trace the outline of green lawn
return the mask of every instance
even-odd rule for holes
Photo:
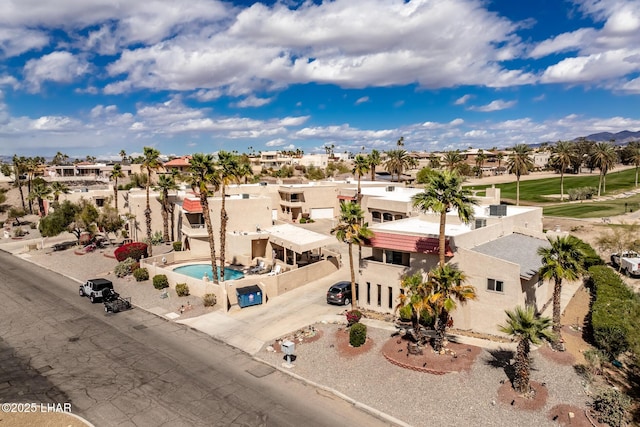
[[[565,175],[564,184],[565,202],[559,203],[560,185],[560,176],[536,180],[520,181],[520,205],[530,205],[543,206],[544,216],[553,216],[583,218],[606,217],[613,216],[640,209],[640,195],[635,195],[631,197],[596,202],[590,201],[585,201],[581,203],[569,203],[567,195],[569,189],[587,187],[598,187],[599,176],[597,171],[592,174],[586,174],[578,176]],[[602,195],[612,195],[635,189],[635,168],[609,173],[606,178],[606,191]],[[516,198],[516,181],[508,183],[496,184],[496,187],[501,189],[501,199],[514,203]],[[478,196],[484,195],[484,189],[490,186],[476,185],[470,186]]]
[[[521,181],[520,186],[520,200],[521,204],[543,204],[553,202],[554,199],[544,196],[560,195],[560,176],[557,177],[525,181]],[[606,177],[606,191],[603,195],[610,194],[614,194],[628,190],[633,189],[635,185],[635,169],[631,168],[623,171],[609,173]],[[571,175],[565,175],[564,182],[564,187],[565,199],[569,190],[574,188],[593,187],[597,189],[599,178],[598,171],[591,174],[585,174],[577,176]],[[501,189],[501,198],[515,201],[516,197],[516,183],[514,176],[514,181],[509,183],[500,184],[496,184],[496,187]],[[490,186],[488,185],[476,185],[470,186],[475,190],[480,190]]]

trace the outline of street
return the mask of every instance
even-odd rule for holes
[[[318,390],[253,359],[246,354],[186,326],[167,321],[140,309],[114,314],[106,314],[102,304],[91,304],[88,299],[79,297],[69,279],[0,251],[0,359],[0,402],[71,403],[72,410],[99,427],[117,425],[156,426],[162,425],[181,426],[327,426],[350,425],[382,426],[387,424],[326,392]]]

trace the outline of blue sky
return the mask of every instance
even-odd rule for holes
[[[334,145],[336,152],[391,149],[402,135],[407,150],[426,151],[500,147],[570,139],[604,131],[640,130],[640,1],[611,0],[367,0],[235,2],[208,0],[0,0],[0,155],[51,156],[59,151],[74,158],[88,155],[117,158],[121,149],[132,155],[151,145],[167,156],[199,152],[302,149],[305,153],[324,152],[323,145]]]

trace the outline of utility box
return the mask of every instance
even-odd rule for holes
[[[281,347],[282,351],[285,355],[293,355],[295,351],[295,343],[291,341],[287,340],[286,340],[281,343]]]
[[[250,306],[262,304],[262,292],[261,288],[257,285],[248,286],[236,289],[236,293],[238,301],[238,305],[242,308]]]

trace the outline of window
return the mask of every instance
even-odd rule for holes
[[[380,308],[381,304],[381,286],[379,283],[377,286],[377,304]]]
[[[372,214],[372,222],[376,223],[380,223],[381,221],[381,213],[377,211],[373,211]]]
[[[396,251],[386,250],[385,253],[386,263],[391,264],[409,266],[409,253],[402,252]]]
[[[371,286],[370,282],[367,282],[367,304],[370,305],[370,300]]]
[[[393,217],[391,213],[384,213],[383,216],[383,220],[384,222],[393,221]]]
[[[488,279],[487,284],[487,290],[491,291],[500,292],[504,292],[504,285],[503,281],[492,279]]]
[[[391,309],[393,308],[393,289],[390,285],[388,288],[388,308]]]

